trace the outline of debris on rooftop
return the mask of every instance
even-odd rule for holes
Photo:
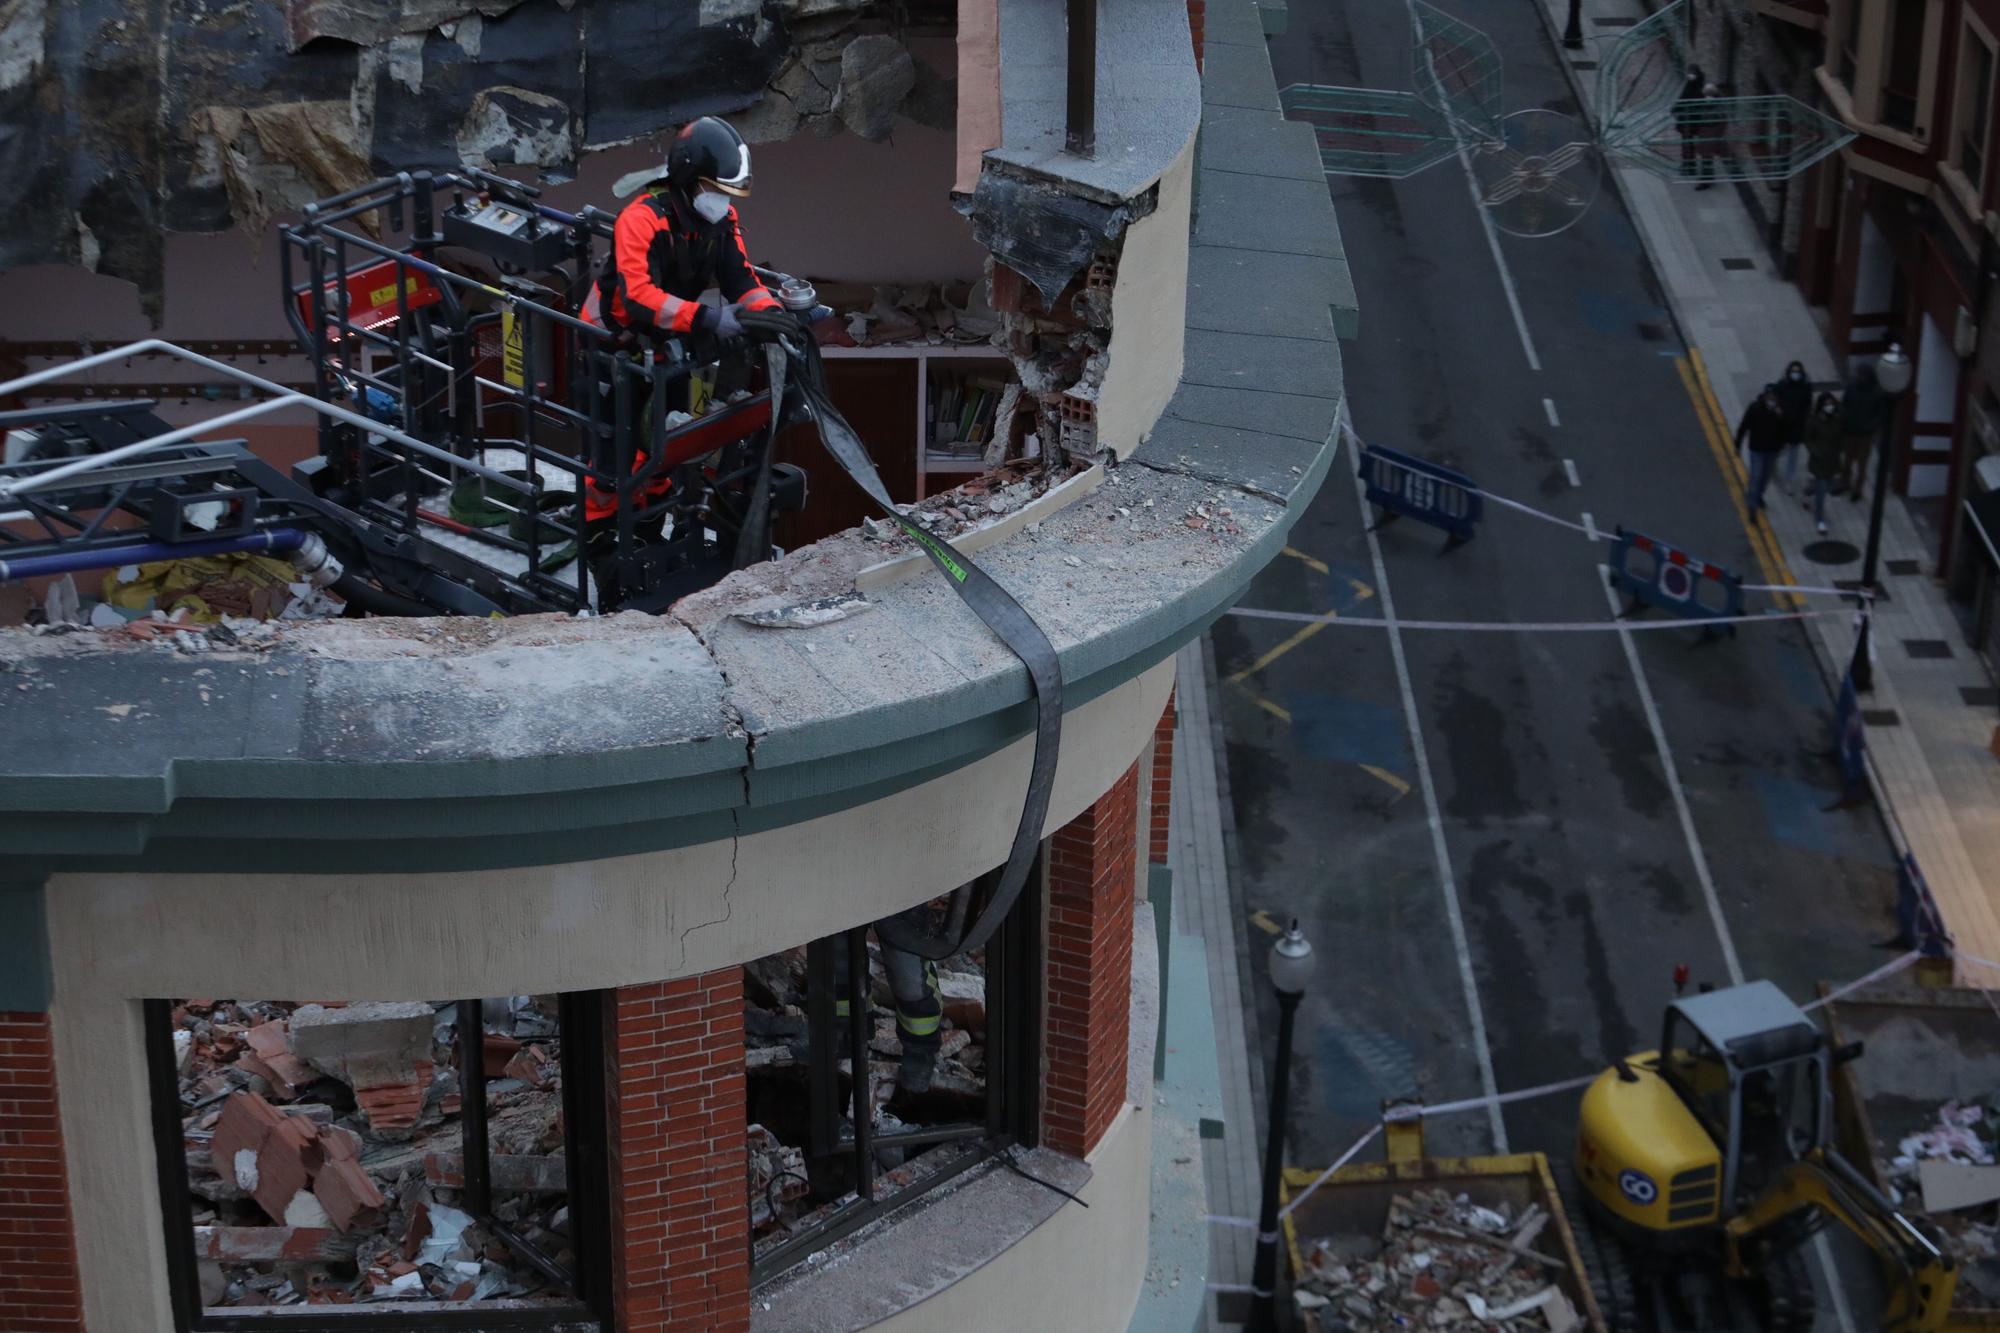
[[[1583,1328],[1581,1317],[1555,1282],[1566,1264],[1536,1247],[1539,1240],[1546,1246],[1550,1216],[1541,1206],[1489,1208],[1472,1203],[1467,1196],[1433,1188],[1394,1197],[1381,1237],[1349,1236],[1314,1239],[1307,1248],[1293,1291],[1301,1327],[1313,1333],[1369,1333],[1374,1330],[1435,1329],[1461,1333],[1492,1329],[1565,1331]]]
[[[239,1307],[414,1301],[567,1301],[571,1296],[523,1251],[573,1272],[561,1122],[560,1035],[553,996],[486,1000],[483,1017],[483,1092],[487,1102],[492,1215],[478,1218],[467,1211],[454,1042],[459,1007],[454,1003],[320,1004],[191,999],[173,1010],[186,1160],[205,1305]]]

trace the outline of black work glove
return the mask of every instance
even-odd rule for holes
[[[752,339],[762,341],[784,338],[797,339],[802,335],[802,326],[794,315],[780,308],[749,309],[738,307],[737,317],[744,335]]]

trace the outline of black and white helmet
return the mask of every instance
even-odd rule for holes
[[[714,191],[734,198],[748,198],[751,188],[751,166],[748,146],[734,127],[717,117],[705,116],[691,122],[679,131],[667,160],[667,175],[671,184],[691,195],[700,190]]]

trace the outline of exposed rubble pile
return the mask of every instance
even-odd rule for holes
[[[1109,244],[1081,268],[1053,302],[1044,306],[1041,293],[1004,264],[987,260],[994,307],[1001,312],[1001,340],[1016,372],[1020,391],[1003,404],[992,434],[997,448],[1004,449],[1018,436],[1022,455],[1047,457],[1055,464],[1071,458],[1087,465],[1097,454],[1096,419],[1097,398],[1108,361],[1112,293],[1117,271],[1117,247]]]
[[[1960,1289],[1982,1306],[2000,1305],[2000,1164],[2000,1111],[1990,1105],[1952,1100],[1938,1108],[1934,1126],[1900,1138],[1885,1173],[1892,1201],[1905,1208],[1921,1207],[1941,1233],[1960,1265]]]
[[[1009,461],[946,492],[939,493],[905,509],[908,516],[929,533],[954,539],[1019,511],[1081,470],[1072,466],[1051,469],[1034,457]],[[915,542],[889,521],[864,517],[861,527],[863,539],[892,552],[915,548]]]
[[[1362,1333],[1374,1330],[1432,1329],[1471,1332],[1475,1330],[1581,1330],[1582,1319],[1556,1282],[1565,1262],[1544,1253],[1550,1214],[1535,1203],[1518,1212],[1504,1205],[1496,1210],[1472,1203],[1468,1197],[1433,1188],[1394,1198],[1380,1240],[1365,1236],[1322,1238],[1311,1243],[1293,1291],[1302,1327],[1312,1333]]]
[[[144,641],[168,641],[187,634],[233,644],[237,631],[276,620],[294,621],[340,617],[346,606],[338,596],[306,582],[290,562],[242,553],[122,566],[105,572],[92,600],[83,598],[70,574],[48,582],[37,602],[25,592],[0,604],[0,627],[24,624],[51,629],[80,628],[113,629]]]
[[[173,1036],[204,1305],[233,1307],[392,1302],[543,1301],[570,1298],[553,1274],[572,1270],[561,1117],[560,1039],[553,997],[507,997],[484,1001],[483,1056],[493,1207],[490,1219],[466,1211],[460,1118],[461,1090],[454,1057],[458,1005],[423,1002],[328,1004],[190,999],[175,1005]]]
[[[826,346],[876,346],[918,343],[930,346],[990,343],[1000,328],[1000,317],[989,302],[987,283],[963,281],[907,287],[875,286],[814,280],[819,297],[839,315],[814,326],[817,341]]]
[[[752,962],[745,967],[745,1038],[750,1116],[748,1182],[753,1241],[760,1253],[788,1240],[853,1197],[852,1170],[843,1152],[818,1163],[810,1159],[809,1034],[806,949],[801,947]],[[872,1020],[868,1062],[874,1134],[896,1134],[915,1128],[983,1121],[986,1113],[985,981],[982,955],[952,958],[938,965],[938,986],[943,1005],[942,1039],[930,1089],[915,1095],[896,1086],[901,1049],[887,978],[872,937],[869,944]],[[948,1144],[913,1153],[883,1147],[875,1152],[878,1193],[893,1193],[964,1150]],[[836,1036],[840,1146],[851,1153],[852,1061],[847,1057],[844,1024]]]

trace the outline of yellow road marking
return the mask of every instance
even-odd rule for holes
[[[1327,627],[1327,622],[1322,620],[1309,623],[1255,660],[1250,665],[1226,678],[1229,683],[1240,683],[1250,676],[1258,673],[1275,661]]]
[[[1380,767],[1365,763],[1358,766],[1395,790],[1399,799],[1410,792],[1411,786],[1407,781]]]
[[[1357,601],[1364,601],[1376,595],[1376,590],[1370,585],[1357,579],[1349,578],[1348,582],[1356,595]]]
[[[1676,365],[1743,528],[1747,534],[1765,583],[1788,586],[1795,583],[1775,536],[1767,524],[1756,523],[1748,509],[1745,469],[1733,446],[1732,437],[1697,350],[1690,348],[1688,356],[1673,358]],[[1798,594],[1777,594],[1781,606],[1803,607],[1803,600]]]
[[[1329,567],[1326,563],[1290,546],[1285,546],[1280,553],[1298,560],[1321,575],[1329,574]]]
[[[1260,696],[1253,696],[1254,702],[1261,708],[1287,724],[1292,723],[1292,716],[1287,710],[1275,703]]]
[[[1264,910],[1260,909],[1250,915],[1250,922],[1270,934],[1278,935],[1283,933],[1283,927]]]

